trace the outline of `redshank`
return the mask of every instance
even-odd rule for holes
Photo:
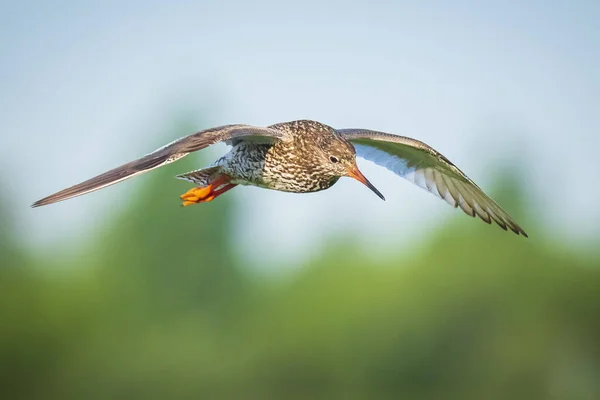
[[[42,206],[92,192],[178,160],[187,155],[219,142],[225,142],[233,147],[230,151],[208,167],[176,176],[198,185],[180,196],[184,206],[211,201],[222,194],[239,185],[252,185],[264,188],[297,193],[315,192],[330,188],[343,176],[352,177],[365,185],[384,201],[383,196],[359,170],[356,163],[357,155],[388,169],[448,202],[452,206],[461,208],[466,214],[478,217],[489,224],[493,221],[502,228],[527,237],[525,231],[495,202],[447,158],[423,142],[403,136],[363,129],[336,129],[309,119],[276,124],[268,127],[258,127],[246,125],[227,125],[201,131],[175,141],[149,154],[35,202],[32,207]]]

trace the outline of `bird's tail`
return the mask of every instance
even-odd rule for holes
[[[205,187],[210,185],[221,173],[221,166],[214,166],[189,172],[175,176],[177,177],[175,178],[189,181],[201,187]]]
[[[215,166],[193,171],[176,176],[179,179],[187,180],[194,183],[199,186],[191,189],[179,197],[183,200],[183,206],[199,203],[203,203],[211,201],[220,195],[233,188],[238,185],[231,183],[231,177],[221,172],[221,166]]]

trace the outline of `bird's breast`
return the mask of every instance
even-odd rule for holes
[[[306,154],[292,144],[279,142],[274,144],[241,143],[233,147],[231,151],[216,163],[223,167],[223,171],[231,176],[235,184],[250,185],[276,190],[299,193],[320,191],[328,188],[337,182],[338,178],[328,176],[319,169],[319,165],[315,160],[314,155]]]

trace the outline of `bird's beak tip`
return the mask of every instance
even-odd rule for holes
[[[379,191],[362,173],[357,167],[354,168],[348,171],[348,176],[349,176],[357,180],[362,183],[366,186],[372,191],[381,199],[385,202],[385,197]]]

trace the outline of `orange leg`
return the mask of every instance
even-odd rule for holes
[[[206,202],[210,202],[220,195],[233,188],[238,185],[229,183],[230,177],[225,175],[221,175],[208,186],[204,187],[195,187],[179,197],[183,200],[183,206],[187,206],[193,204]]]

